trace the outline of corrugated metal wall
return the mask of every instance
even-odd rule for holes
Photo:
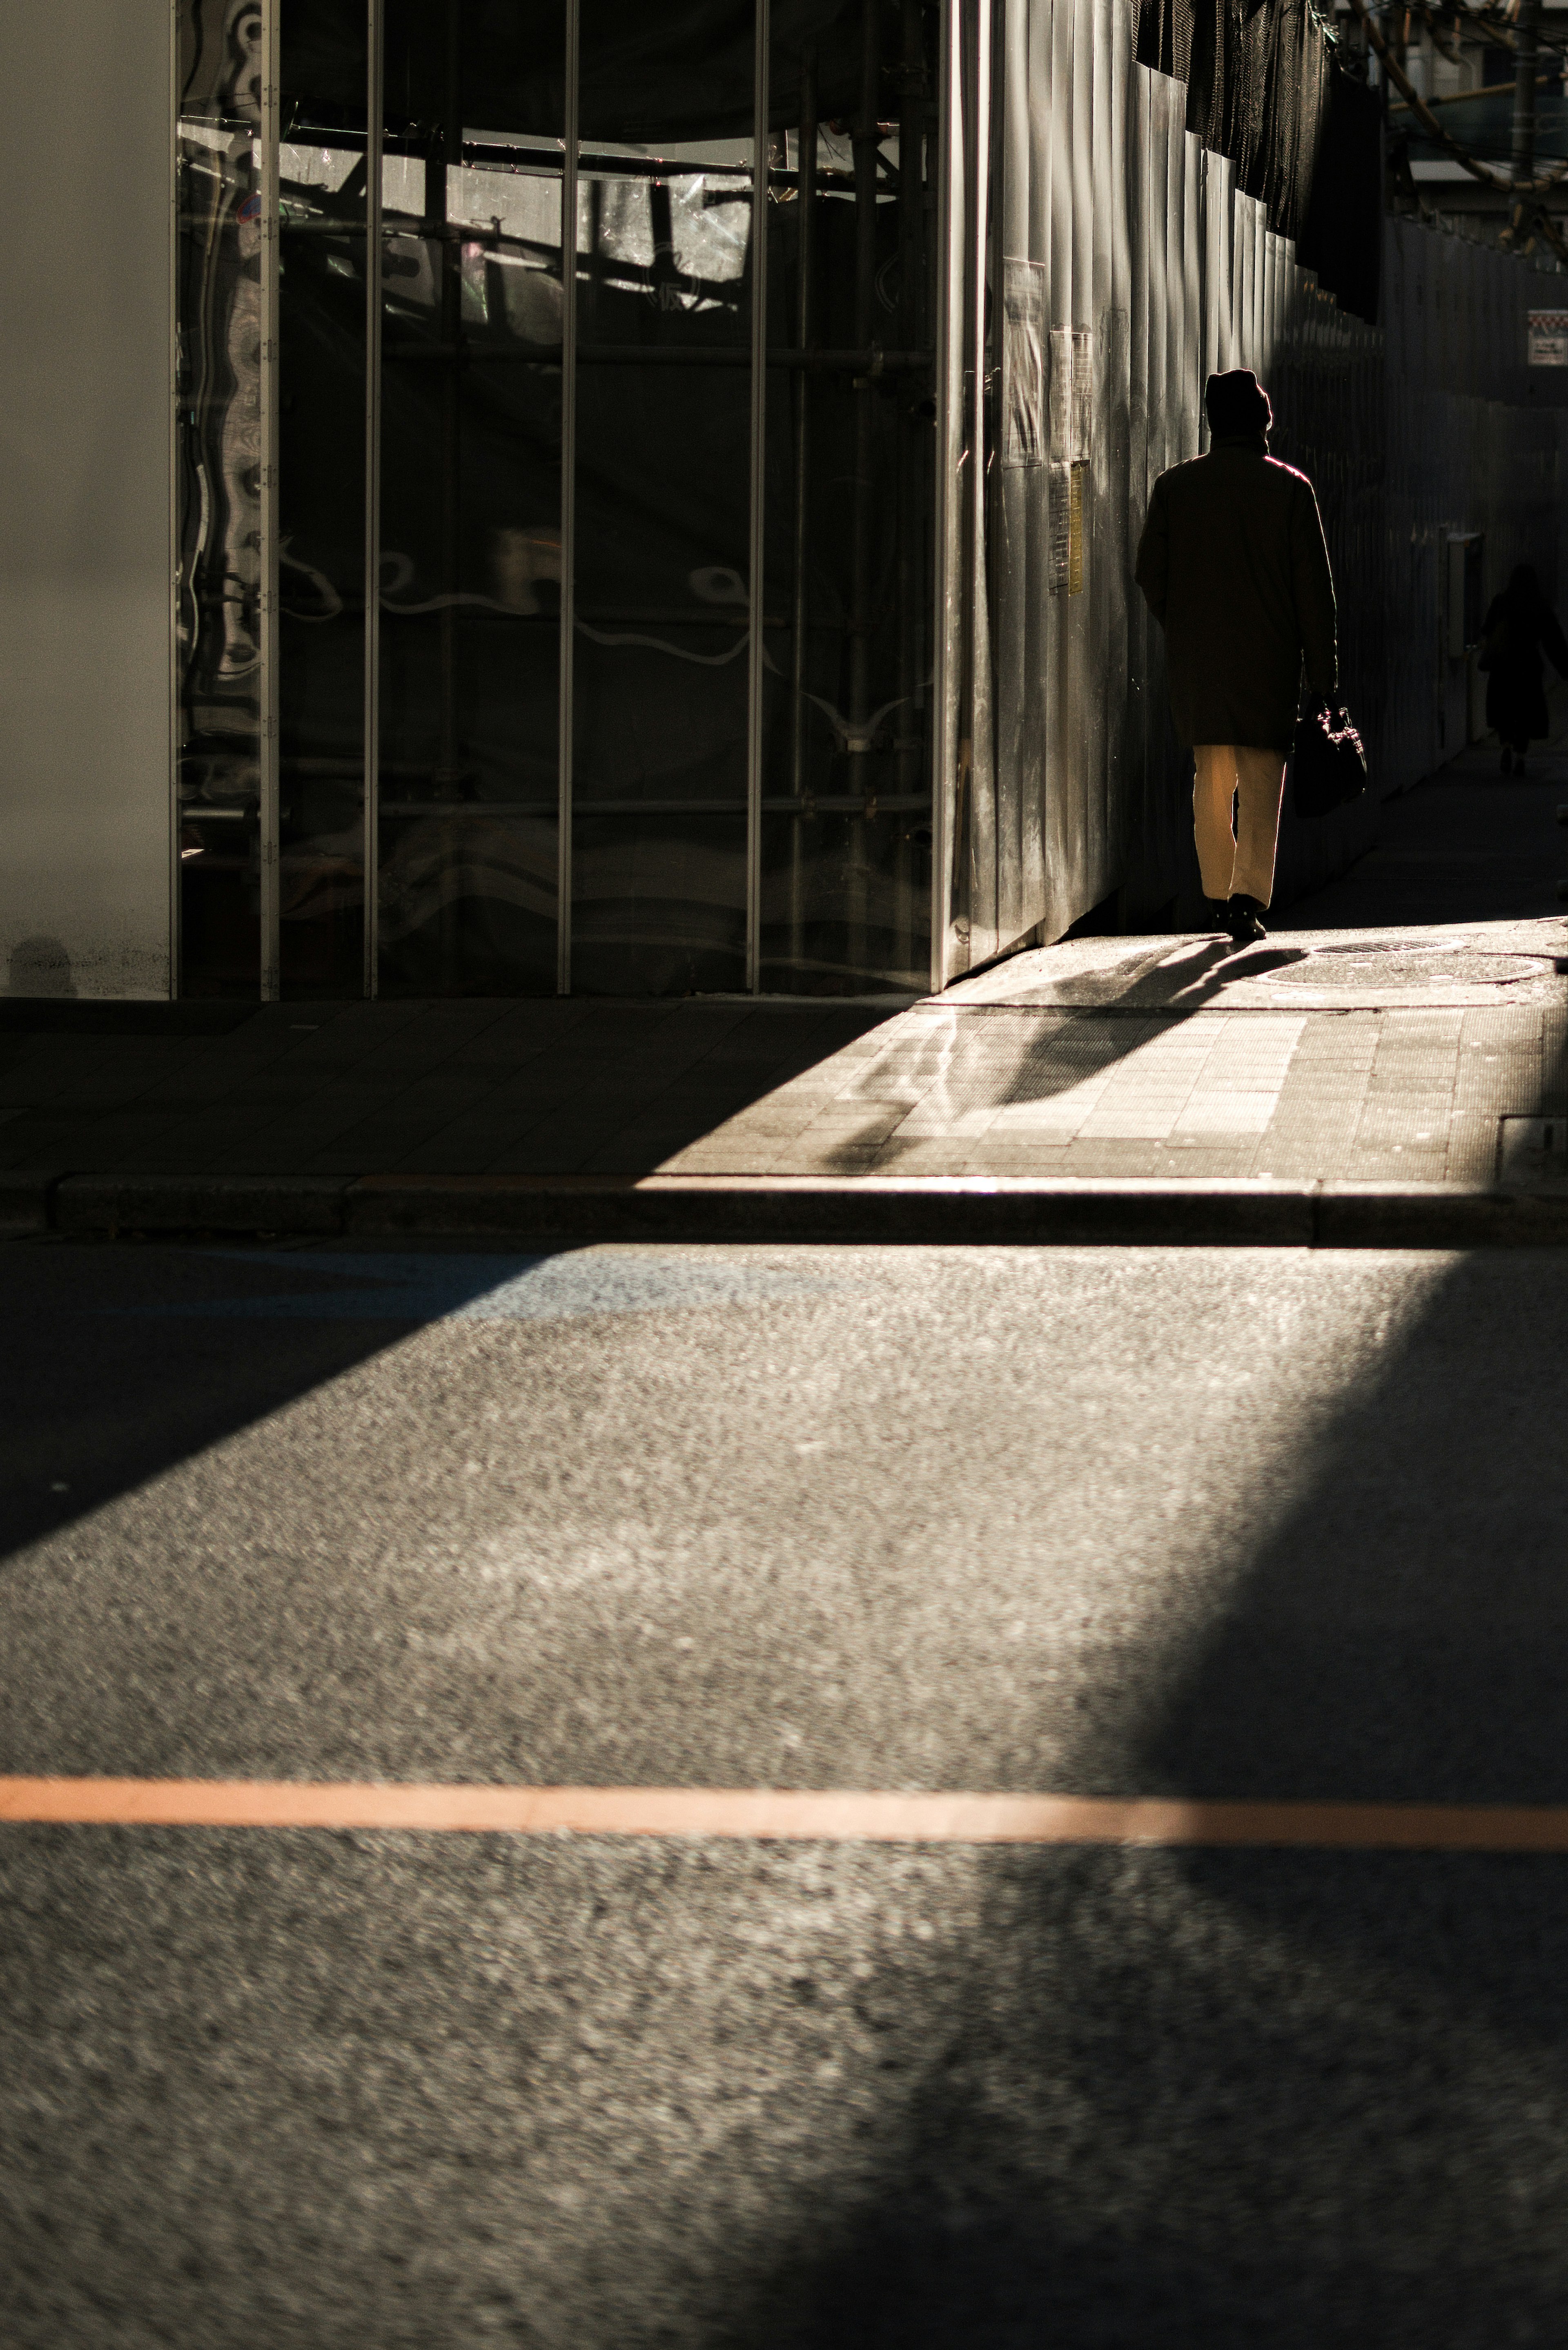
[[[1153,478],[1202,448],[1201,388],[1215,369],[1252,367],[1274,400],[1273,453],[1302,466],[1317,485],[1340,597],[1344,692],[1367,736],[1381,791],[1401,789],[1464,743],[1465,664],[1438,658],[1440,543],[1454,530],[1487,531],[1489,595],[1523,552],[1556,578],[1557,416],[1534,411],[1523,365],[1525,307],[1561,297],[1561,277],[1401,222],[1389,223],[1387,329],[1343,314],[1267,224],[1263,205],[1235,191],[1233,167],[1185,130],[1186,87],[1133,63],[1130,16],[1117,0],[1001,0],[995,70],[985,400],[968,409],[966,461],[987,484],[985,558],[991,674],[971,677],[961,788],[955,795],[947,977],[1033,939],[1053,940],[1109,898],[1133,925],[1189,910],[1199,891],[1190,837],[1190,765],[1174,743],[1165,705],[1161,639],[1132,583],[1132,561]],[[1339,869],[1372,837],[1371,802],[1322,825],[1285,827],[1278,895],[1284,899]]]
[[[1485,597],[1497,593],[1517,561],[1534,562],[1550,594],[1557,590],[1562,540],[1558,519],[1563,418],[1559,377],[1525,367],[1527,309],[1563,304],[1563,280],[1490,250],[1399,219],[1386,230],[1383,313],[1387,348],[1388,460],[1386,496],[1386,596],[1391,617],[1379,768],[1386,789],[1402,789],[1465,746],[1468,695],[1478,691],[1469,664],[1449,655],[1442,635],[1447,539],[1457,533],[1485,533]]]

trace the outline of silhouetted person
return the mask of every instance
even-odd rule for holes
[[[1505,589],[1492,600],[1483,629],[1483,661],[1489,671],[1485,720],[1502,740],[1501,772],[1524,774],[1527,743],[1544,738],[1549,730],[1542,658],[1543,650],[1560,675],[1568,678],[1568,644],[1532,566],[1517,565]]]
[[[1169,702],[1178,739],[1195,753],[1194,822],[1203,886],[1217,921],[1239,946],[1266,935],[1261,917],[1271,902],[1284,770],[1299,715],[1303,660],[1314,694],[1328,701],[1338,689],[1335,607],[1330,566],[1314,494],[1306,477],[1266,453],[1272,408],[1251,369],[1210,376],[1204,399],[1212,438],[1210,452],[1162,473],[1156,482],[1137,560],[1137,580],[1165,634]]]

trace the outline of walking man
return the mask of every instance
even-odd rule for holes
[[[1303,474],[1267,455],[1272,405],[1251,369],[1210,376],[1204,395],[1212,443],[1208,453],[1163,473],[1155,484],[1137,559],[1136,579],[1165,634],[1169,702],[1179,741],[1195,754],[1194,823],[1202,882],[1217,923],[1240,948],[1266,935],[1261,918],[1271,903],[1284,771],[1298,717],[1303,660],[1313,693],[1330,701],[1337,691],[1336,601],[1314,491]]]

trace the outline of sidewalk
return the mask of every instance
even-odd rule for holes
[[[1553,809],[1568,791],[1568,758],[1540,758],[1528,782],[1503,783],[1482,751],[1386,809],[1382,842],[1349,876],[1290,912],[1291,926],[1240,958],[1211,938],[1097,938],[1025,953],[933,999],[914,1003],[457,1002],[242,1006],[0,1003],[0,1212],[25,1228],[311,1231],[662,1231],[697,1237],[846,1230],[921,1237],[1042,1236],[1121,1225],[1146,1236],[1324,1237],[1325,1200],[1364,1201],[1363,1237],[1418,1227],[1424,1236],[1568,1235],[1568,918],[1556,909],[1555,879],[1568,858]]]

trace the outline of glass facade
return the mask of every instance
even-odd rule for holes
[[[181,10],[180,385],[182,990],[292,995],[809,993],[925,985],[929,967],[940,8],[919,0],[701,0],[667,11],[597,0],[186,0]]]
[[[178,325],[175,377],[179,588],[177,606],[178,719],[177,763],[182,991],[188,994],[254,993],[259,986],[262,755],[261,369],[262,237],[261,9],[256,0],[202,0],[181,12],[176,171]]]

